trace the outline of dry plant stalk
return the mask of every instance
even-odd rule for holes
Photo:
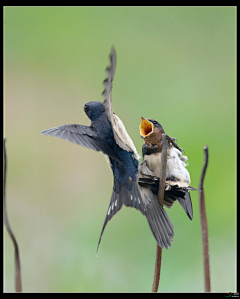
[[[160,205],[163,207],[164,194],[165,190],[166,173],[167,161],[167,138],[166,134],[162,134],[162,147],[161,162],[160,177],[160,181],[158,193],[158,197]],[[152,287],[152,292],[157,292],[158,290],[159,283],[160,279],[161,263],[162,257],[162,249],[157,243],[156,247],[156,251],[155,266],[153,282]]]
[[[4,137],[3,142],[3,213],[4,223],[11,240],[13,244],[14,250],[15,270],[15,291],[18,292],[22,292],[21,281],[20,260],[19,249],[17,241],[12,231],[8,218],[6,204],[5,192],[6,182],[6,172],[7,166],[6,155],[5,140],[6,140]]]
[[[211,292],[210,275],[210,265],[209,254],[208,233],[207,219],[206,215],[205,200],[203,187],[203,183],[206,171],[208,164],[208,145],[204,145],[204,156],[205,156],[203,168],[199,183],[199,204],[200,214],[201,226],[202,242],[203,250],[204,268],[205,288],[205,292]]]

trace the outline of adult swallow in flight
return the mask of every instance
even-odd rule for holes
[[[103,81],[105,88],[102,94],[105,98],[104,102],[93,101],[84,105],[84,110],[91,122],[91,126],[86,126],[75,124],[70,124],[64,125],[40,132],[43,134],[56,137],[61,138],[74,143],[94,150],[103,152],[113,173],[114,179],[113,191],[107,213],[98,244],[97,251],[100,244],[101,238],[107,223],[121,208],[123,204],[128,207],[133,207],[140,211],[147,219],[154,236],[159,246],[168,248],[170,241],[173,237],[173,227],[171,221],[163,208],[152,199],[152,192],[149,192],[150,196],[148,198],[148,191],[145,187],[143,195],[137,182],[139,162],[139,156],[136,149],[123,124],[119,117],[113,113],[112,108],[111,90],[116,66],[116,55],[113,47],[110,54],[111,66],[106,68],[108,78]]]
[[[167,135],[168,144],[167,155],[166,183],[165,187],[164,202],[163,202],[166,207],[171,208],[175,201],[178,200],[178,201],[188,216],[191,221],[193,216],[192,204],[189,190],[198,190],[190,186],[190,176],[188,171],[186,168],[187,157],[182,155],[183,150],[179,148],[175,141],[175,138],[171,138]],[[142,148],[143,161],[140,168],[141,170],[142,176],[139,180],[139,184],[142,186],[149,186],[154,194],[158,194],[159,180],[161,162],[162,142],[162,134],[165,134],[163,127],[156,120],[150,119],[146,119],[142,117],[140,128],[140,134],[145,142]]]

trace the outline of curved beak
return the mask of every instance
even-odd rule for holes
[[[142,117],[141,118],[141,123],[139,128],[140,130],[140,136],[141,134],[142,138],[144,138],[153,132],[154,128],[154,125],[146,119]]]

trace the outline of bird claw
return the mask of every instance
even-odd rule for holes
[[[167,140],[176,148],[182,152],[186,153],[185,152],[184,149],[180,148],[175,141],[177,141],[177,139],[173,137],[172,138],[167,135],[165,136],[167,136]]]
[[[173,142],[178,142],[177,138],[173,137],[171,137],[171,140],[175,141]]]

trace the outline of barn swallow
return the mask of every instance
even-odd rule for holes
[[[121,208],[123,204],[128,207],[133,207],[141,212],[146,217],[150,227],[156,240],[161,247],[169,248],[168,247],[173,237],[173,227],[171,221],[163,208],[158,203],[157,207],[152,193],[145,188],[143,194],[137,182],[139,162],[139,156],[136,149],[121,120],[112,110],[112,101],[111,96],[112,86],[116,65],[116,55],[113,47],[110,54],[111,66],[106,68],[107,76],[103,83],[105,88],[102,94],[105,98],[104,102],[95,101],[84,104],[84,110],[91,122],[91,126],[85,126],[77,124],[70,124],[64,125],[40,132],[41,134],[57,137],[94,150],[103,152],[112,171],[114,178],[113,191],[107,213],[100,236],[97,249],[98,250],[103,233],[107,223]]]
[[[166,179],[164,199],[163,204],[170,209],[176,200],[178,201],[188,216],[191,221],[193,216],[192,204],[189,190],[198,190],[190,186],[190,176],[188,170],[186,169],[188,157],[182,155],[183,150],[177,146],[176,138],[171,138],[167,135],[168,144],[167,155],[167,160]],[[145,141],[142,148],[143,161],[140,167],[142,176],[139,180],[139,184],[142,186],[149,186],[154,194],[158,195],[160,169],[161,165],[162,139],[162,134],[166,134],[163,128],[156,120],[150,119],[146,119],[142,117],[140,127],[140,135]]]

